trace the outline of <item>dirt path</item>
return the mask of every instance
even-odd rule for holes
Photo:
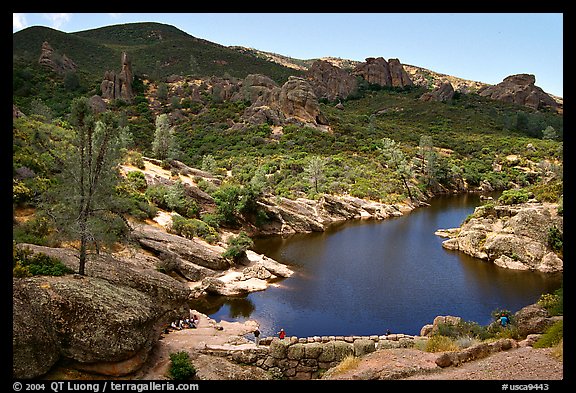
[[[414,375],[404,379],[411,380],[533,380],[563,380],[563,362],[554,356],[552,348],[535,349],[528,346],[518,348],[495,353],[485,358],[465,363],[457,367],[451,367],[435,372],[424,374]]]
[[[425,352],[415,349],[391,349],[376,351],[361,358],[357,365],[334,375],[327,379],[352,380],[393,379],[398,380],[559,380],[563,380],[563,362],[553,355],[553,348],[535,349],[529,346],[519,346],[521,347],[494,353],[485,358],[466,362],[457,367],[440,368],[434,363],[440,354]]]
[[[434,363],[439,354],[425,352],[410,348],[403,348],[380,350],[362,357],[356,366],[329,379],[365,380],[377,379],[430,380],[563,380],[563,361],[555,356],[553,348],[536,349],[522,344],[520,347],[492,354],[485,358],[464,363],[457,367],[440,368]],[[257,321],[248,321],[244,323],[222,321],[218,323],[205,315],[197,313],[200,317],[199,328],[171,332],[163,336],[154,349],[147,363],[134,378],[148,380],[159,380],[168,378],[167,374],[170,361],[169,354],[184,350],[188,351],[194,359],[198,359],[200,349],[229,346],[252,348],[255,344],[248,338],[257,326]],[[222,372],[223,368],[207,375],[208,379],[221,379],[217,372]],[[242,371],[234,370],[234,377],[243,376]],[[212,358],[207,362],[214,363]]]
[[[233,345],[237,348],[246,347],[252,347],[256,345],[244,336],[254,331],[258,325],[256,321],[236,322],[229,322],[225,321],[217,322],[203,314],[195,313],[201,318],[198,327],[193,329],[185,329],[164,334],[152,351],[149,359],[144,367],[140,369],[133,379],[154,380],[160,380],[167,379],[168,369],[170,362],[170,354],[182,351],[188,351],[192,356],[196,356],[199,350],[204,349],[209,347]]]

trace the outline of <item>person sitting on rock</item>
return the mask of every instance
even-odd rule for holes
[[[197,328],[199,324],[200,321],[198,316],[195,314],[194,313],[191,323],[191,327],[193,328]]]
[[[278,333],[278,335],[280,339],[284,339],[285,337],[285,332],[283,328],[282,327]]]

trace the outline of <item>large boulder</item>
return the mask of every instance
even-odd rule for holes
[[[365,58],[366,61],[356,66],[353,72],[354,74],[362,77],[366,81],[371,84],[376,84],[382,86],[392,86],[392,81],[390,73],[390,68],[388,62],[383,57],[373,58]]]
[[[320,111],[318,100],[311,86],[306,79],[298,77],[291,76],[288,80],[282,87],[279,95],[278,102],[280,109],[285,116],[287,120],[294,119],[298,122],[302,122],[306,124],[321,125],[327,124],[327,120]]]
[[[134,234],[141,246],[151,251],[157,256],[161,258],[167,257],[178,258],[191,264],[197,268],[198,266],[212,270],[221,271],[230,268],[230,262],[221,255],[225,251],[221,246],[210,245],[198,239],[189,239],[173,234],[167,233],[165,230],[148,225],[137,225],[134,231]]]
[[[532,304],[521,309],[514,314],[512,318],[514,325],[517,327],[519,336],[525,337],[531,334],[542,334],[561,317],[552,317],[546,309],[537,304]]]
[[[356,66],[353,72],[354,75],[358,75],[371,84],[376,84],[382,86],[388,86],[399,87],[412,86],[413,83],[410,77],[398,59],[390,59],[387,61],[381,57],[376,58],[366,58],[366,61]]]
[[[526,270],[539,271],[549,273],[563,271],[563,260],[548,246],[548,234],[551,228],[557,228],[561,233],[563,229],[563,218],[557,214],[557,205],[548,203],[526,203],[517,205],[503,205],[488,209],[483,206],[476,208],[472,218],[459,229],[439,232],[436,234],[451,237],[442,243],[444,248],[461,251],[469,255],[492,262],[501,267],[519,270]]]
[[[141,260],[133,264],[130,258],[120,260],[111,256],[101,255],[92,257],[86,267],[86,276],[68,275],[58,277],[38,276],[13,280],[13,375],[17,378],[34,378],[45,374],[59,359],[63,358],[77,364],[78,368],[88,367],[93,372],[120,375],[131,373],[143,364],[165,325],[183,312],[190,294],[187,287]],[[59,258],[66,266],[76,270],[78,262],[73,250],[21,244],[33,251]]]
[[[393,87],[399,87],[412,86],[413,83],[408,74],[404,69],[398,58],[392,58],[388,60],[391,79],[391,83]]]
[[[336,66],[329,62],[324,60],[316,60],[306,73],[306,78],[309,82],[315,94],[319,99],[324,98],[333,101],[339,99],[344,99],[357,90],[357,81],[355,77],[345,70]]]
[[[421,101],[431,101],[446,102],[452,99],[455,93],[454,89],[452,85],[449,81],[444,81],[440,86],[429,92],[424,93],[420,98]]]
[[[529,107],[536,110],[546,108],[558,110],[560,106],[551,96],[546,93],[539,87],[535,85],[535,76],[531,74],[518,74],[506,77],[503,81],[495,85],[482,88],[478,91],[479,95],[506,102],[513,103]]]

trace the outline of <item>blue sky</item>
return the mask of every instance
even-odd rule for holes
[[[330,56],[362,61],[367,57],[398,58],[402,63],[423,67],[438,72],[476,81],[495,84],[512,74],[527,73],[536,75],[536,84],[548,93],[563,97],[563,13],[173,13],[123,13],[119,14],[105,13],[14,13],[13,18],[13,32],[35,25],[47,26],[66,32],[75,32],[109,25],[136,22],[158,22],[172,25],[193,36],[224,45],[240,45],[302,59]]]

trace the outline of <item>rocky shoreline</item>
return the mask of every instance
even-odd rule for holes
[[[45,276],[13,279],[13,375],[18,378],[36,378],[48,372],[57,362],[64,360],[78,368],[106,375],[123,375],[132,373],[145,363],[162,330],[172,321],[187,312],[189,301],[210,294],[233,296],[264,290],[276,280],[290,276],[293,272],[289,267],[248,249],[246,257],[237,263],[223,257],[226,245],[223,240],[232,234],[223,232],[223,239],[218,244],[210,244],[198,238],[188,239],[168,232],[171,215],[161,211],[155,223],[132,222],[132,235],[139,247],[128,247],[118,252],[91,256],[85,275]],[[269,217],[267,224],[257,230],[261,234],[287,234],[325,230],[332,223],[353,219],[369,218],[380,219],[402,215],[416,207],[409,205],[387,205],[345,196],[338,197],[326,195],[316,201],[304,199],[291,200],[284,198],[266,197],[259,203]],[[78,260],[72,248],[54,248],[22,243],[16,246],[60,259],[70,269],[78,271]],[[188,190],[197,195],[207,204],[213,203],[210,196],[204,193],[193,184],[191,176],[210,176],[186,167],[185,176],[180,175]],[[147,162],[147,183],[169,182],[169,175],[153,163]],[[38,320],[44,321],[40,327],[34,323]]]
[[[464,223],[460,228],[437,230],[436,235],[449,238],[441,244],[446,249],[460,251],[479,259],[507,269],[538,271],[546,273],[555,273],[563,271],[563,261],[560,254],[551,249],[549,242],[550,231],[555,228],[561,233],[563,232],[563,217],[558,214],[558,204],[533,202],[511,205],[485,205],[477,207],[468,222]]]
[[[198,238],[188,239],[168,232],[171,215],[164,213],[153,223],[133,223],[133,237],[140,248],[128,247],[110,254],[93,255],[87,265],[86,275],[38,276],[27,278],[13,278],[13,375],[17,378],[34,378],[44,375],[59,361],[64,360],[78,369],[87,369],[98,374],[118,376],[134,373],[147,362],[165,327],[188,312],[188,302],[209,294],[235,296],[265,289],[279,279],[290,277],[293,271],[287,266],[249,250],[241,261],[234,262],[223,257],[225,243],[210,244]],[[532,203],[520,206],[478,207],[470,220],[460,228],[436,233],[452,237],[444,243],[444,247],[459,250],[509,268],[519,268],[519,263],[526,264],[522,268],[550,272],[562,272],[562,260],[548,249],[542,239],[552,224],[562,229],[562,217],[555,213],[555,205]],[[383,219],[404,215],[418,206],[411,204],[389,205],[346,196],[325,195],[317,200],[264,197],[259,203],[269,218],[266,224],[257,229],[260,234],[287,234],[323,231],[333,223],[356,219]],[[75,272],[78,268],[78,260],[73,249],[47,247],[29,244],[17,244],[33,251],[56,257]],[[158,181],[158,176],[147,171],[147,180]],[[210,204],[210,195],[201,195]],[[222,233],[224,239],[232,233]]]

